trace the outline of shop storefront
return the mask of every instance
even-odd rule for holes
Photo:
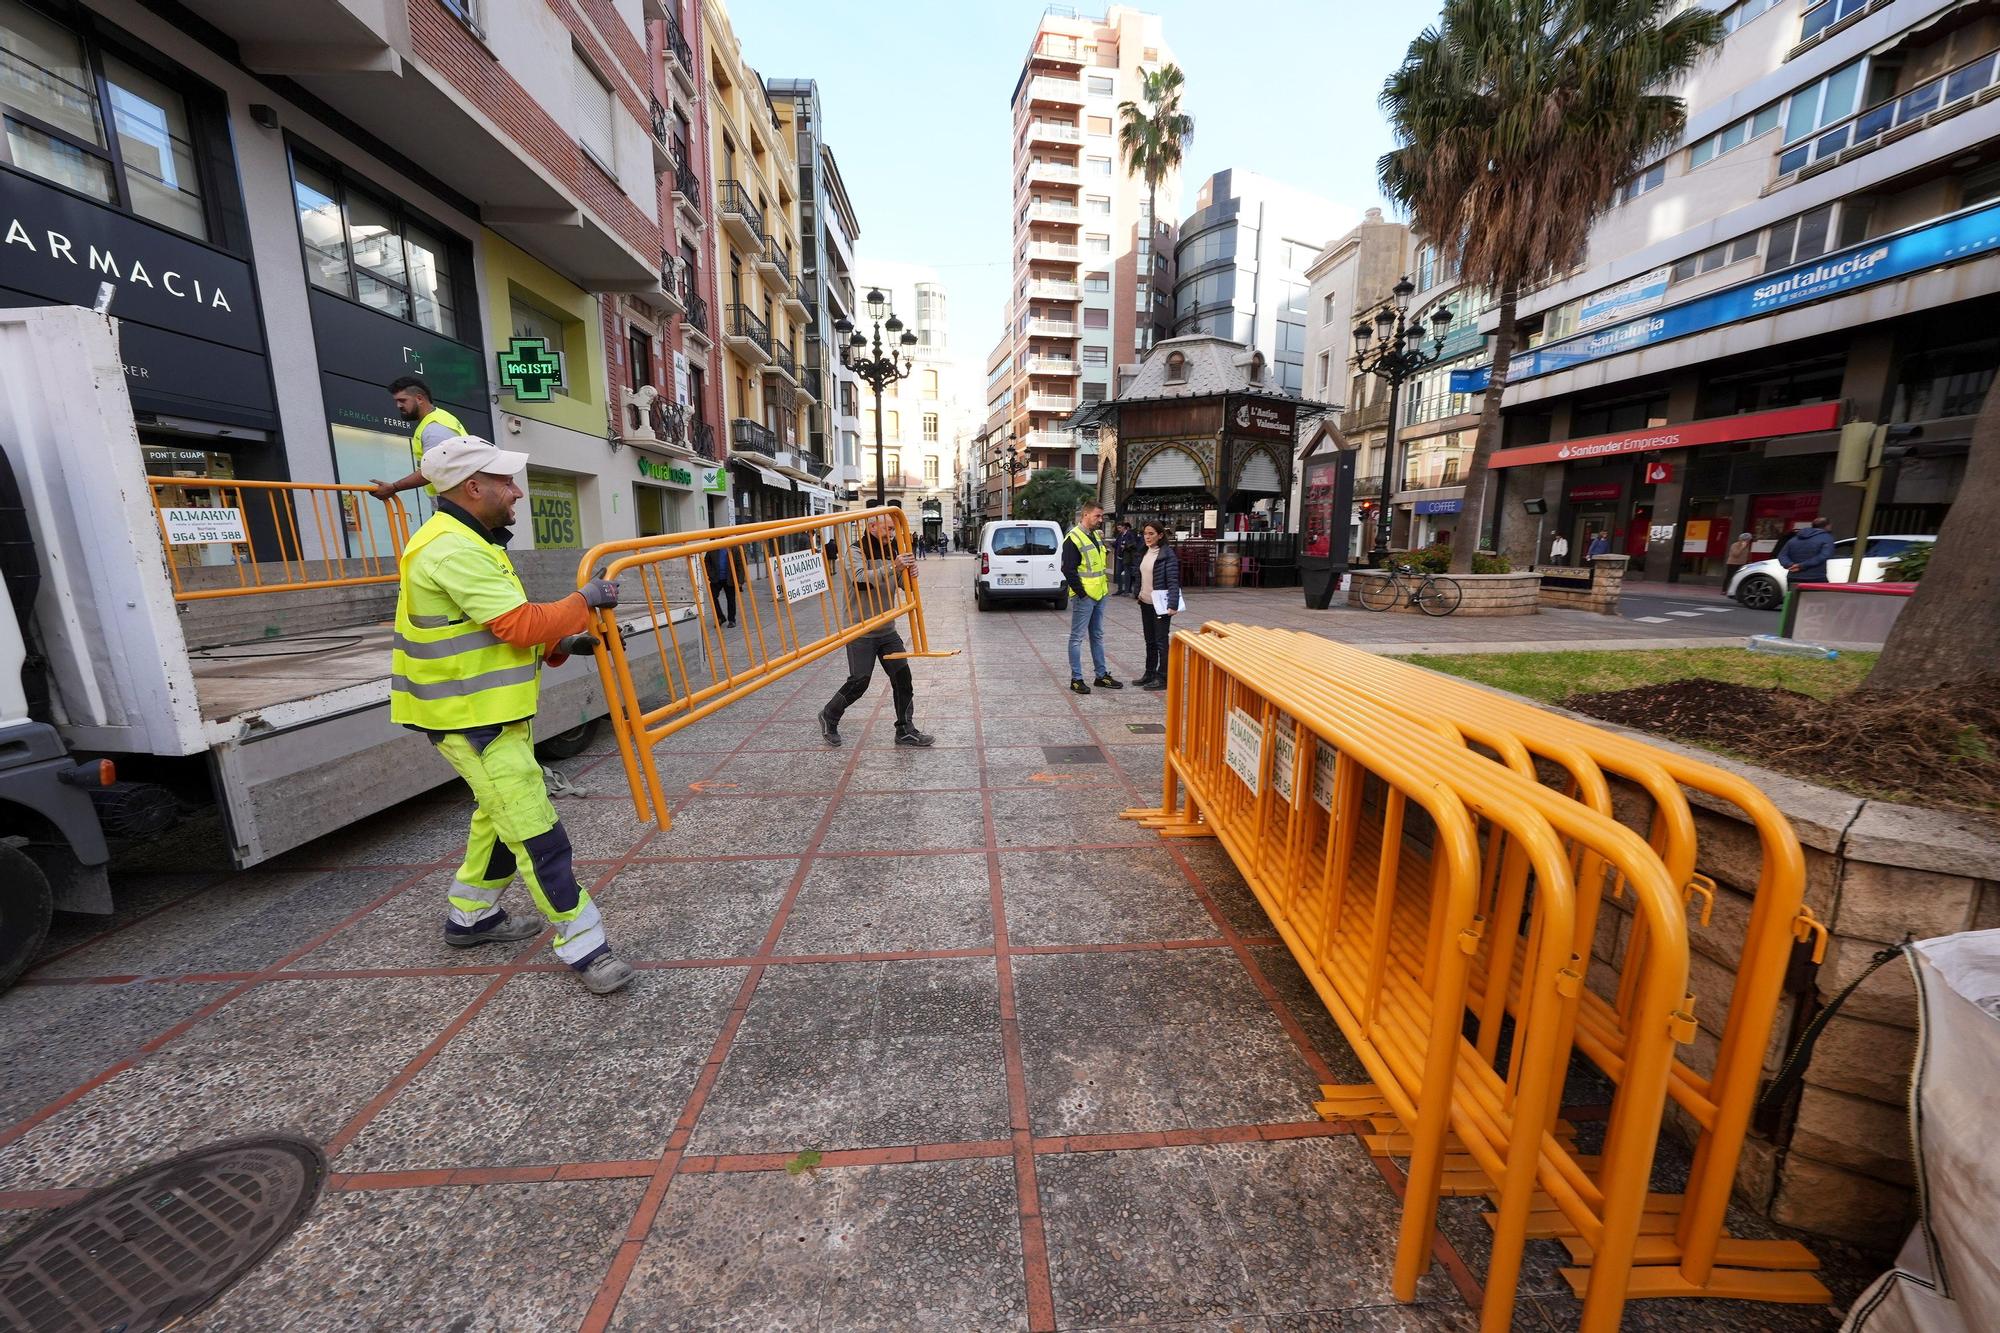
[[[724,469],[715,465],[703,465],[678,457],[638,451],[634,461],[637,477],[632,484],[638,535],[646,536],[699,530],[728,522],[714,519],[711,502],[728,498]]]
[[[1720,583],[1728,547],[1738,532],[1751,532],[1753,560],[1772,555],[1791,533],[1825,511],[1841,411],[1838,403],[1820,403],[1496,451],[1491,462],[1497,470],[1552,463],[1551,520],[1545,537],[1561,536],[1573,558],[1586,554],[1600,535],[1611,553],[1631,556],[1633,568],[1654,580]]]

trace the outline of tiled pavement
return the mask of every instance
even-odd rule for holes
[[[0,1236],[138,1163],[230,1134],[291,1129],[325,1144],[336,1176],[305,1226],[197,1322],[204,1329],[1073,1329],[1470,1330],[1487,1237],[1477,1200],[1448,1201],[1418,1305],[1395,1306],[1389,1284],[1399,1172],[1368,1157],[1352,1128],[1313,1117],[1317,1084],[1359,1080],[1354,1061],[1226,859],[1213,845],[1156,842],[1115,816],[1157,790],[1159,697],[1134,691],[1070,696],[1057,613],[973,614],[951,582],[970,562],[930,563],[932,639],[965,655],[918,664],[920,719],[941,738],[928,753],[894,749],[882,687],[848,716],[846,748],[824,751],[810,718],[842,672],[821,663],[662,746],[678,800],[671,832],[637,823],[606,750],[564,766],[590,796],[559,802],[617,945],[642,971],[627,993],[592,999],[538,946],[469,956],[445,949],[435,933],[468,808],[453,788],[247,874],[221,870],[200,827],[128,861],[113,922],[65,919],[41,968],[0,1002]],[[1631,1307],[1631,1328],[1825,1329],[1827,1311],[1671,1302]],[[1574,1327],[1555,1246],[1534,1246],[1515,1328]],[[1114,669],[1136,675],[1137,619],[1113,615]],[[1208,614],[1279,620],[1276,595],[1243,594],[1239,611],[1208,597]],[[1844,1299],[1866,1275],[1852,1265],[1832,1275]]]

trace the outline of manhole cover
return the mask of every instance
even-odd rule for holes
[[[1135,734],[1164,734],[1166,730],[1165,724],[1156,722],[1127,723],[1128,732]]]
[[[263,1137],[227,1141],[150,1166],[67,1207],[0,1251],[0,1329],[32,1329],[39,1333],[151,1332],[168,1326],[205,1307],[266,1256],[310,1212],[326,1176],[326,1163],[319,1147],[301,1138]]]
[[[1045,761],[1051,764],[1078,764],[1103,763],[1107,760],[1100,748],[1093,746],[1043,746]]]

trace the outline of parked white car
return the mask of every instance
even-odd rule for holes
[[[1035,601],[1061,604],[1067,599],[1061,571],[1062,528],[1051,520],[1002,520],[988,525],[981,536],[980,571],[975,578],[975,601],[981,612],[1008,601]]]
[[[1749,609],[1775,609],[1782,604],[1787,585],[1787,569],[1774,557],[1746,565],[1738,571],[1726,589],[1726,594]],[[1935,542],[1934,535],[1871,535],[1862,563],[1861,582],[1886,581],[1887,567],[1912,545]],[[1829,559],[1827,579],[1831,582],[1846,582],[1855,542],[1851,538],[1835,542],[1834,555]]]

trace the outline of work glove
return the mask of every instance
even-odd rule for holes
[[[565,656],[593,654],[599,643],[597,637],[588,633],[578,633],[561,638],[553,646],[553,652]]]
[[[580,589],[588,606],[594,609],[603,609],[618,605],[620,592],[619,584],[615,581],[599,577],[592,579]]]

